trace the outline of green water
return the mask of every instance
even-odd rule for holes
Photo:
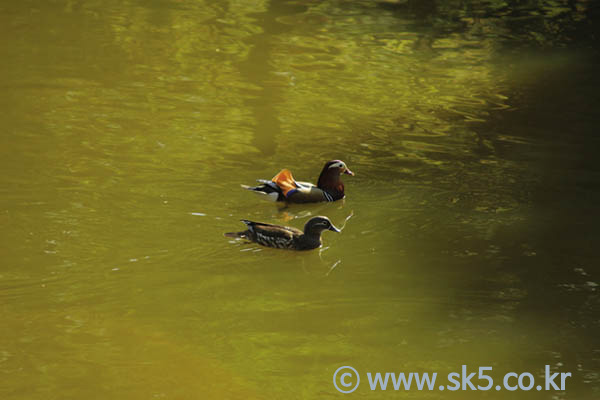
[[[347,398],[447,398],[592,399],[600,397],[600,284],[598,206],[600,198],[598,60],[595,48],[600,18],[591,1],[478,2],[443,1],[161,1],[5,1],[0,4],[0,172],[0,398],[8,399],[331,399],[344,397],[331,384],[335,369],[349,364],[361,372],[361,386]],[[365,372],[437,372],[441,382],[465,363],[474,372],[480,366],[492,366],[495,381],[510,371],[542,377],[545,366],[572,374],[564,391],[417,392],[370,391]],[[336,203],[279,207],[239,188],[289,167],[297,179],[315,181],[325,160],[342,158],[357,176],[344,178],[347,198]],[[349,217],[342,233],[324,232],[322,251],[294,253],[230,241],[222,233],[243,228],[240,218],[301,227],[312,215],[326,215],[339,226]]]

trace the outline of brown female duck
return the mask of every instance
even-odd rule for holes
[[[244,238],[264,246],[277,248],[297,250],[308,250],[317,248],[321,246],[321,233],[325,230],[330,230],[336,232],[341,231],[333,225],[327,217],[322,216],[318,216],[310,219],[304,226],[304,231],[295,228],[255,222],[246,220],[242,220],[248,227],[247,231],[225,233],[225,237],[240,238]]]
[[[253,187],[242,185],[245,188],[259,194],[264,195],[268,199],[274,201],[280,201],[294,203],[303,203],[329,201],[335,201],[344,198],[344,185],[340,179],[341,174],[345,174],[355,176],[353,172],[349,170],[344,162],[340,160],[327,161],[320,174],[316,185],[310,183],[295,181],[289,169],[284,169],[277,174],[271,181],[259,179],[261,185]]]

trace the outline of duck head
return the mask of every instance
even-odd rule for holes
[[[305,224],[304,229],[304,234],[310,236],[320,236],[321,232],[325,230],[330,230],[338,233],[342,231],[334,226],[328,218],[324,216],[317,216],[312,218]]]
[[[322,189],[331,189],[339,191],[343,193],[344,188],[341,182],[340,177],[341,174],[345,174],[349,175],[354,176],[354,172],[350,171],[344,162],[340,160],[333,160],[327,162],[324,166],[319,177],[318,181],[317,186]]]

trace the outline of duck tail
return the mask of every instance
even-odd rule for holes
[[[245,233],[247,232],[243,231],[245,232],[230,232],[224,233],[225,238],[226,237],[233,238],[241,238],[245,237]]]
[[[273,182],[267,181],[261,181],[263,184],[257,186],[253,186],[241,185],[242,188],[249,190],[258,195],[262,198],[266,200],[273,201],[277,201],[281,196],[281,191]]]

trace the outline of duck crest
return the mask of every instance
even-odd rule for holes
[[[336,160],[326,163],[323,169],[320,174],[319,178],[317,182],[317,187],[321,189],[329,194],[333,197],[333,201],[344,197],[344,185],[340,179],[340,175],[338,170],[334,168],[330,168],[331,165],[339,161]]]

